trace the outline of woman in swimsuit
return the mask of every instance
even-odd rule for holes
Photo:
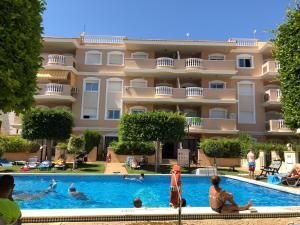
[[[231,193],[227,192],[219,187],[220,180],[219,176],[212,176],[210,180],[211,180],[212,186],[210,187],[209,194],[209,200],[211,208],[216,212],[220,213],[225,212],[231,212],[247,210],[252,206],[252,202],[251,200],[244,206],[238,206],[233,199],[233,195]],[[231,204],[225,204],[228,200]]]

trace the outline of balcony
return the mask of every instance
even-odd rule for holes
[[[46,69],[50,69],[67,70],[74,70],[75,64],[75,60],[73,56],[71,55],[50,54],[45,54],[45,53],[41,55],[44,60],[43,61],[43,67]]]
[[[267,133],[270,134],[276,135],[289,134],[293,134],[293,131],[286,127],[283,119],[279,119],[281,120],[269,120],[267,124]]]
[[[198,75],[213,75],[232,76],[237,73],[235,60],[205,60],[198,58],[179,59],[175,59],[164,57],[154,59],[135,59],[129,58],[125,59],[125,65],[124,72],[128,75],[139,75],[143,74],[144,76],[148,75],[152,77],[163,75],[173,76],[177,76],[181,74]]]
[[[210,133],[229,134],[233,134],[238,133],[238,132],[235,119],[219,119],[209,118],[191,117],[187,117],[186,119],[187,123],[189,126],[189,132],[194,133]]]
[[[53,83],[50,83],[46,84],[41,84],[37,86],[40,88],[40,89],[38,94],[34,96],[35,100],[40,103],[43,102],[62,102],[60,103],[67,102],[73,102],[76,100],[72,95],[71,90],[72,92],[72,87],[69,85],[59,84]]]
[[[207,103],[224,104],[233,104],[237,103],[235,89],[214,89],[197,87],[179,88],[175,88],[164,86],[157,87],[149,87],[145,88],[131,87],[124,87],[123,92],[123,101],[129,103],[141,102],[146,103],[186,103],[203,104]]]
[[[281,100],[281,93],[280,89],[270,89],[266,91],[264,97],[264,101],[263,105],[266,107],[272,106],[276,106],[280,107],[281,105],[280,98]]]
[[[262,74],[263,78],[271,78],[278,75],[278,71],[280,68],[280,64],[276,61],[269,61],[265,62],[262,66]]]

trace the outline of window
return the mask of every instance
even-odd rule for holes
[[[209,55],[209,60],[225,60],[225,55],[221,54],[213,54]]]
[[[96,119],[97,117],[97,108],[84,108],[83,111],[83,119]]]
[[[210,109],[209,112],[209,118],[219,119],[223,119],[227,118],[227,111],[226,109],[218,108],[212,108],[214,109]]]
[[[119,119],[120,117],[120,109],[109,109],[107,112],[107,119]]]
[[[87,78],[83,80],[83,85],[81,113],[81,119],[85,119],[98,120],[99,104],[100,84],[100,80],[96,78],[92,77],[91,78]]]
[[[130,110],[131,114],[144,113],[146,112],[146,108],[141,106],[136,106],[138,107],[131,107]]]
[[[148,53],[142,52],[135,52],[131,54],[131,57],[134,59],[144,59],[142,60],[148,59]]]
[[[105,115],[105,119],[110,120],[116,120],[120,119],[121,112],[122,108],[122,92],[123,80],[122,80],[118,78],[109,78],[111,79],[107,79],[106,88],[106,102],[105,111],[106,111]]]
[[[92,81],[94,82],[89,81],[85,83],[85,91],[88,92],[98,92],[98,87],[99,89],[98,85],[98,81]]]
[[[253,56],[249,55],[238,55],[237,58],[237,67],[240,68],[252,68],[254,67],[253,62]]]
[[[90,65],[101,65],[102,63],[102,53],[98,51],[88,51],[87,53],[86,51],[85,58],[85,64]]]
[[[120,52],[109,52],[108,55],[108,63],[106,64],[111,65],[123,65],[124,63],[124,53]]]
[[[242,82],[238,82],[238,122],[241,124],[254,124],[256,123],[255,104],[255,84],[251,82],[247,81],[240,81]]]
[[[130,86],[133,87],[140,87],[142,88],[147,87],[147,80],[141,79],[132,79],[134,80],[130,80]]]
[[[209,88],[219,89],[223,89],[226,88],[226,83],[222,81],[213,81],[209,82]]]

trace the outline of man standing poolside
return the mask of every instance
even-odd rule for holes
[[[254,179],[255,163],[255,156],[253,152],[251,151],[253,150],[250,150],[247,155],[248,167],[249,173],[249,177],[250,179]]]
[[[233,196],[231,193],[227,192],[219,187],[220,180],[220,176],[212,176],[210,180],[211,180],[212,186],[210,187],[209,194],[209,200],[212,210],[218,213],[231,213],[236,211],[240,211],[247,210],[252,206],[252,202],[250,199],[249,202],[244,206],[238,206],[236,202],[233,200]],[[225,204],[228,200],[231,204]]]
[[[20,221],[21,216],[21,212],[19,207],[17,203],[13,201],[12,194],[15,185],[13,176],[9,175],[4,175],[0,177],[0,216],[2,220],[4,220],[5,224],[12,224],[17,225],[21,224],[21,219]]]

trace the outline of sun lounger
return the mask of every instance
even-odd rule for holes
[[[13,164],[7,160],[5,159],[0,159],[0,166],[5,167],[9,167],[13,166]]]
[[[28,168],[31,169],[37,168],[38,164],[39,166],[38,158],[37,157],[33,157],[28,159],[28,163],[26,164],[28,164]]]
[[[64,170],[66,166],[65,161],[61,159],[58,160],[54,162],[54,165],[55,163],[54,168],[59,169],[60,169]]]
[[[39,170],[50,170],[52,167],[52,162],[47,160],[45,161],[44,161],[40,164],[38,166]]]
[[[261,172],[259,176],[260,177],[266,177],[268,175],[273,175],[278,172],[281,166],[282,162],[281,160],[274,160],[271,164],[271,165],[267,167],[263,167],[261,168]]]

